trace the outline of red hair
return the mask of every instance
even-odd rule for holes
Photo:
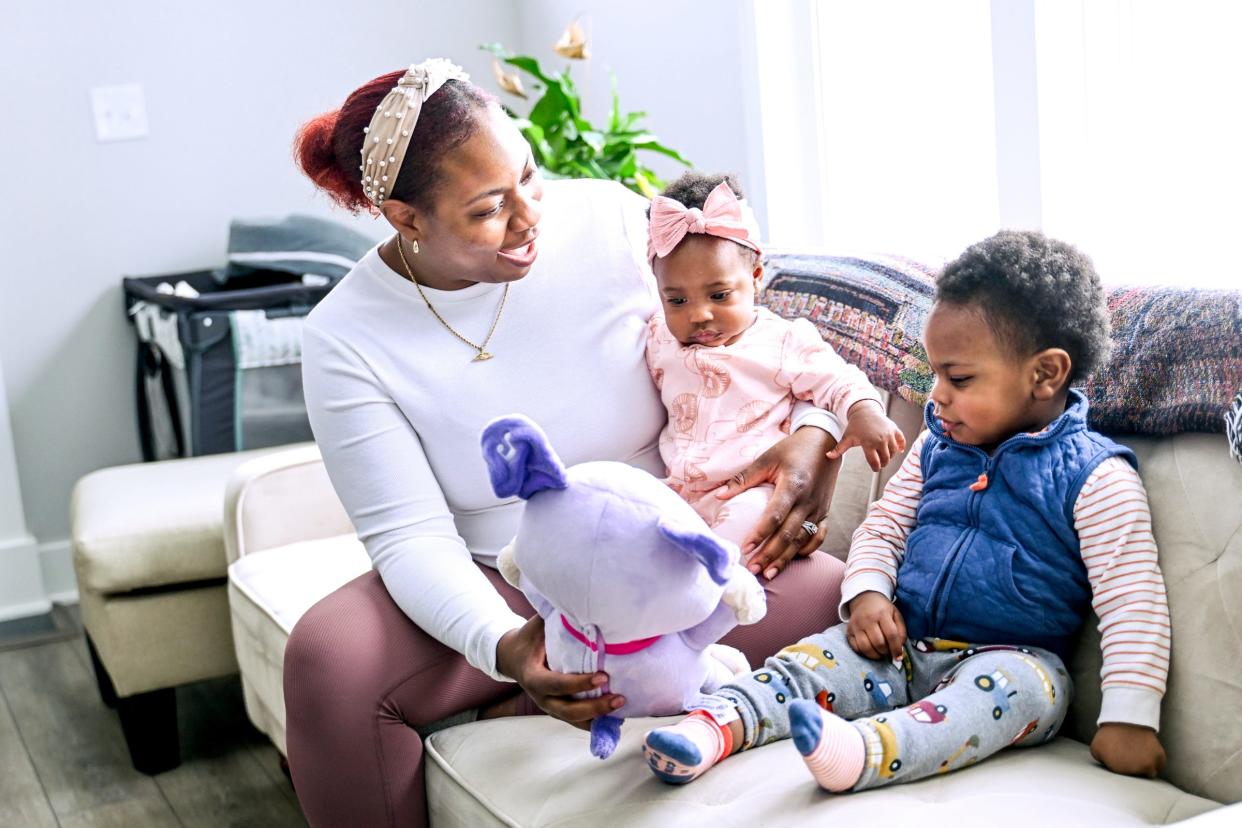
[[[337,204],[354,213],[375,210],[362,188],[360,165],[364,132],[381,101],[397,84],[405,70],[401,70],[382,75],[366,83],[350,94],[340,108],[315,117],[302,126],[295,137],[293,152],[297,164],[309,178]],[[440,163],[445,155],[476,133],[487,107],[496,99],[469,82],[450,80],[424,102],[390,198],[428,208],[441,178]]]

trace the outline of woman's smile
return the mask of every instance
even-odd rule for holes
[[[533,264],[538,254],[535,237],[516,248],[498,250],[497,257],[501,260],[521,269],[528,268]]]

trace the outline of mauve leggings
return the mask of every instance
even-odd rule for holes
[[[372,571],[350,582],[314,605],[296,624],[286,647],[284,670],[288,759],[299,801],[311,826],[422,826],[427,820],[423,772],[423,744],[413,727],[503,699],[516,691],[515,685],[497,682],[470,666],[460,654],[444,646],[413,624],[391,599],[378,575]],[[758,625],[735,628],[723,641],[741,649],[755,666],[784,646],[837,623],[843,563],[819,551],[808,558],[795,560],[768,587],[768,614]],[[524,617],[534,614],[524,597],[489,567],[480,567],[513,609]]]

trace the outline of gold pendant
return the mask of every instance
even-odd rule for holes
[[[476,356],[472,360],[472,362],[476,362],[489,360],[493,358],[493,355],[488,352],[484,350],[480,350]]]

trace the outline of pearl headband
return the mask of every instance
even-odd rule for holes
[[[397,84],[381,101],[364,133],[361,170],[363,191],[376,208],[390,195],[406,153],[418,118],[424,102],[449,80],[467,81],[469,77],[459,66],[444,58],[431,58],[410,67]]]

